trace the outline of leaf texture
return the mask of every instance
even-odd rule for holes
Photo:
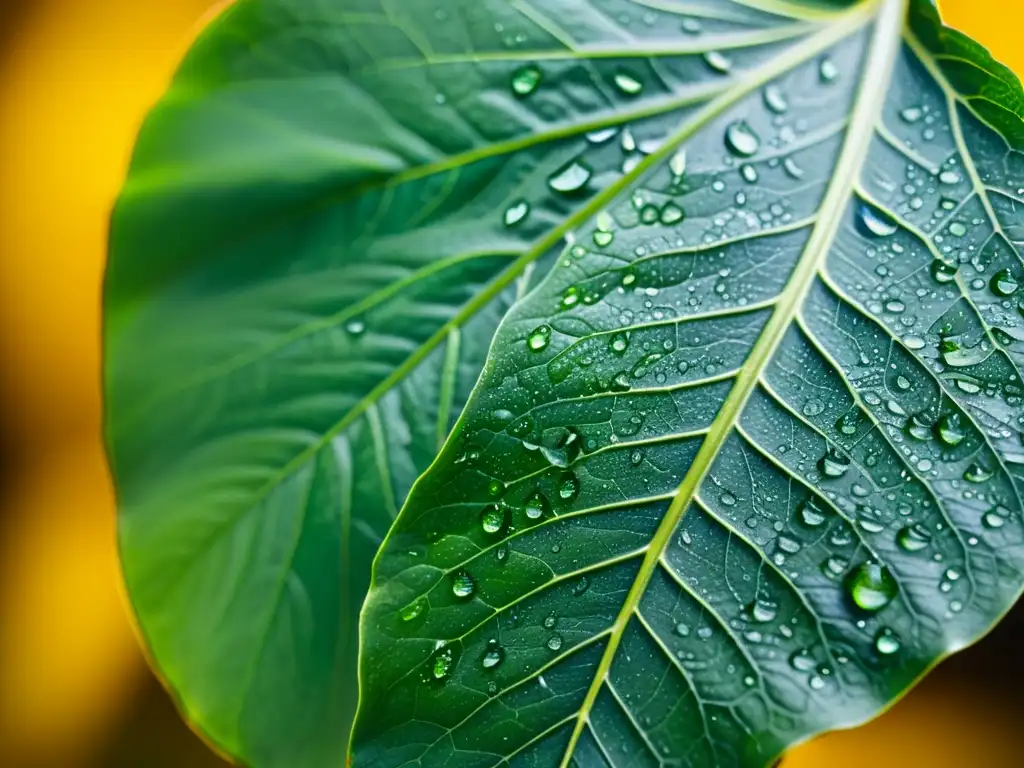
[[[984,634],[1018,598],[1024,566],[1021,281],[1024,277],[1024,109],[1019,81],[975,43],[942,26],[933,4],[920,0],[878,0],[835,11],[777,2],[592,2],[508,3],[557,36],[594,78],[571,94],[581,100],[618,86],[639,96],[707,91],[690,105],[649,117],[624,119],[613,142],[577,146],[576,163],[596,168],[639,137],[657,136],[658,147],[574,236],[555,269],[504,318],[470,402],[436,462],[415,485],[374,566],[374,580],[362,616],[359,711],[351,752],[356,766],[762,766],[815,732],[862,723],[893,702],[934,664]],[[659,51],[634,61],[587,58],[622,37],[638,50],[657,38]],[[767,46],[753,42],[795,26],[799,35]]]

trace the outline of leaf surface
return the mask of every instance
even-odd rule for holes
[[[1024,101],[1018,80],[971,40],[942,27],[933,4],[920,0],[879,0],[832,11],[777,2],[594,2],[509,5],[542,22],[581,60],[616,37],[672,36],[657,53],[629,65],[627,89],[639,95],[708,85],[706,98],[655,118],[630,120],[616,138],[657,135],[659,146],[598,214],[579,226],[556,268],[504,318],[470,402],[436,462],[414,487],[378,558],[362,619],[361,696],[352,750],[355,766],[762,766],[815,732],[862,723],[890,704],[941,658],[979,638],[1014,603],[1021,589],[1024,552],[1020,280],[1024,279]],[[801,34],[765,49],[749,40],[795,23]],[[607,145],[579,146],[576,163],[598,166]],[[576,98],[602,92],[608,75],[598,75]]]

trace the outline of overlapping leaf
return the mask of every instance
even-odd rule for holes
[[[436,463],[415,485],[381,552],[362,619],[361,704],[351,753],[356,766],[761,766],[811,733],[864,721],[896,698],[937,661],[983,634],[1017,598],[1024,568],[1022,323],[1019,286],[1024,277],[1024,100],[1018,80],[971,41],[942,27],[932,4],[921,0],[877,0],[830,12],[765,0],[592,2],[498,3],[556,35],[578,76],[569,82],[559,57],[535,55],[538,74],[576,104],[616,98],[679,100],[677,108],[621,118],[619,126],[572,145],[571,163],[601,180],[626,165],[549,276],[505,317],[470,402]],[[589,57],[622,41],[647,56]],[[658,148],[634,168],[632,148],[642,141]]]

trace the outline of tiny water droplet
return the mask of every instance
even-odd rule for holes
[[[547,642],[547,647],[553,651],[557,651],[561,649],[563,642],[561,636],[557,635],[552,635]]]
[[[589,581],[586,576],[582,576],[573,588],[572,592],[573,596],[578,597],[584,594],[589,587]]]
[[[578,160],[573,160],[554,173],[548,180],[548,184],[553,190],[565,194],[577,192],[585,186],[592,176],[592,168]]]
[[[687,162],[687,157],[685,149],[681,149],[675,152],[669,161],[669,168],[673,175],[678,178],[683,176],[685,173]]]
[[[525,505],[525,513],[527,517],[532,520],[536,520],[550,513],[550,505],[546,498],[539,492],[536,492],[528,498]]]
[[[570,472],[564,474],[561,480],[558,490],[559,497],[566,503],[572,502],[578,495],[580,488],[580,484],[578,479],[575,474]]]
[[[923,115],[923,110],[918,107],[909,107],[901,111],[900,116],[906,122],[910,124],[916,123]]]
[[[345,329],[351,336],[360,336],[366,331],[366,325],[362,320],[356,319],[352,319],[345,325]]]
[[[819,61],[819,74],[822,82],[828,84],[834,82],[838,79],[839,73],[838,69],[831,57],[825,56]]]
[[[982,520],[984,527],[991,529],[997,529],[1002,528],[1005,524],[1005,518],[993,510],[985,513]]]

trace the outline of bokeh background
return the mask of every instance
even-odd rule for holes
[[[217,3],[212,0],[0,0],[0,766],[11,768],[201,768],[226,765],[179,718],[170,699],[148,669],[131,623],[116,558],[114,504],[100,441],[100,296],[108,211],[125,172],[135,132],[147,108],[157,99],[190,40]],[[1019,608],[984,642],[947,663],[887,714],[865,728],[818,739],[789,755],[785,768],[914,767],[1016,768],[1023,765],[1024,608]],[[947,21],[973,35],[1019,73],[1024,73],[1024,7],[1019,0],[943,0]]]

